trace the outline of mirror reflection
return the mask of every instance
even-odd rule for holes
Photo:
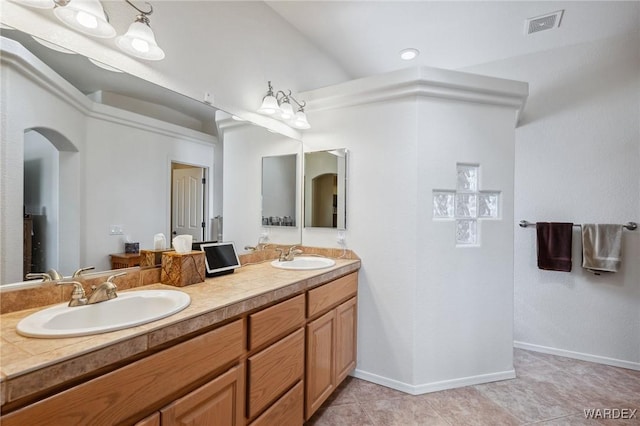
[[[293,154],[289,155],[262,157],[262,226],[296,226],[297,184],[297,155]]]
[[[83,266],[94,265],[98,271],[112,269],[114,262],[126,257],[127,265],[137,265],[134,254],[126,253],[125,243],[137,243],[141,250],[154,248],[154,236],[162,232],[166,237],[166,245],[170,247],[172,234],[182,227],[203,240],[217,240],[222,236],[222,147],[214,117],[220,109],[124,73],[115,73],[96,67],[81,55],[60,53],[35,42],[30,35],[19,31],[2,29],[2,113],[8,124],[2,128],[3,164],[9,165],[3,173],[3,181],[18,183],[2,193],[3,212],[7,214],[0,231],[4,236],[0,265],[0,285],[23,281],[25,273],[55,269],[66,275]],[[282,154],[277,145],[271,151],[269,133],[256,126],[250,126],[260,130],[253,135],[253,142],[261,145],[260,156]],[[189,169],[198,175],[183,179],[185,191],[175,191],[173,187],[182,169]],[[185,209],[178,211],[175,201],[194,193],[194,200],[180,204]],[[298,231],[295,236],[285,236],[283,243],[300,242]],[[178,218],[199,217],[194,223],[172,220]],[[242,239],[231,232],[225,232],[225,239]],[[192,215],[187,211],[193,204],[201,216]],[[294,141],[295,152],[301,152],[299,141]],[[251,186],[260,189],[259,178]],[[271,241],[278,242],[278,235],[272,235]]]
[[[345,148],[325,151],[307,152],[304,156],[304,170],[305,174],[304,185],[304,201],[305,227],[313,227],[346,229],[346,190],[347,152]]]

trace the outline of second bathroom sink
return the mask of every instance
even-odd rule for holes
[[[280,269],[297,270],[310,270],[327,268],[335,265],[335,261],[332,259],[322,257],[304,256],[298,256],[290,261],[285,261],[275,260],[271,262],[272,266]]]

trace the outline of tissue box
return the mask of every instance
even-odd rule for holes
[[[140,249],[140,266],[143,267],[152,266],[156,266],[161,265],[162,259],[162,255],[167,252],[173,251],[173,249],[162,249],[156,250]]]
[[[203,282],[205,278],[205,254],[201,251],[193,251],[188,253],[166,252],[162,254],[161,269],[161,283],[179,287],[186,286],[192,284]]]
[[[139,251],[139,242],[135,242],[131,243],[125,243],[125,253],[138,253]]]

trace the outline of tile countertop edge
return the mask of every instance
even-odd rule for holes
[[[242,315],[257,308],[280,301],[360,269],[361,263],[359,259],[335,259],[339,262],[333,268],[310,271],[286,271],[272,268],[267,262],[245,266],[238,271],[250,272],[248,277],[235,274],[209,279],[202,283],[180,288],[157,284],[140,287],[129,291],[153,288],[168,288],[184,291],[192,296],[192,305],[183,311],[166,318],[136,327],[118,331],[81,338],[64,339],[70,343],[51,349],[55,353],[68,351],[65,355],[48,357],[32,353],[33,363],[23,360],[14,365],[0,367],[0,389],[2,405],[57,386],[83,376],[97,369],[107,367],[152,350],[183,336]],[[224,288],[205,288],[215,280],[234,292],[236,286],[245,287],[244,291],[240,289],[228,301],[209,308],[195,306],[194,295],[201,297],[203,292],[214,290],[225,292]],[[22,318],[42,308],[4,314],[0,318],[11,316],[13,325]],[[260,276],[265,280],[273,281],[265,288],[245,288],[254,286],[252,280]],[[5,341],[5,326],[3,330],[2,342],[17,347],[27,353],[31,352],[21,347],[20,342]],[[32,339],[19,337],[30,341],[58,343],[63,339]],[[130,343],[132,347],[127,350],[119,350]],[[68,349],[85,344],[83,349]],[[108,353],[109,357],[101,356]]]

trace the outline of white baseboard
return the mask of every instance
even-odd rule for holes
[[[504,380],[516,378],[515,370],[510,370],[501,372],[467,377],[443,381],[428,383],[417,385],[413,385],[398,381],[357,369],[351,374],[355,377],[413,395],[417,395],[444,390]]]
[[[549,354],[602,364],[640,371],[640,363],[595,355],[571,351],[555,348],[532,344],[518,341],[514,341],[514,347],[516,348]]]

